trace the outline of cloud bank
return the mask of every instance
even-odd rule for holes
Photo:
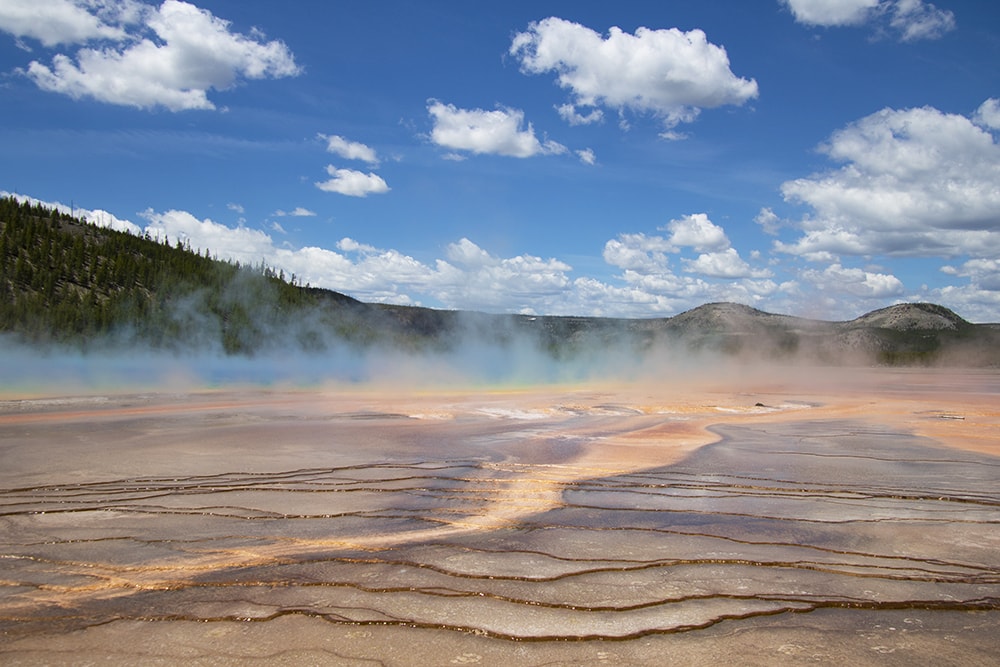
[[[790,243],[777,242],[778,251],[825,261],[839,255],[934,256],[996,257],[1000,248],[1000,148],[989,124],[996,120],[997,99],[987,100],[972,117],[948,113],[929,107],[898,110],[886,108],[836,131],[820,150],[843,167],[785,182],[780,189],[786,201],[808,205],[813,213],[792,223],[803,234]]]

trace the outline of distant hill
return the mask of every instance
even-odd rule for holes
[[[182,244],[168,245],[157,240],[95,226],[42,206],[0,197],[0,333],[26,344],[92,350],[130,346],[179,351],[217,351],[234,356],[290,351],[320,354],[334,347],[440,352],[463,346],[530,346],[556,359],[598,355],[610,350],[649,351],[660,347],[772,360],[808,359],[824,363],[947,364],[1000,366],[1000,326],[971,324],[945,307],[932,304],[901,304],[877,310],[847,322],[829,322],[768,313],[732,302],[707,304],[669,318],[637,319],[502,315],[364,303],[338,292],[301,285],[297,278],[263,265],[249,266],[214,259]]]
[[[949,309],[938,305],[926,303],[910,303],[896,305],[870,312],[854,320],[850,324],[855,328],[879,328],[900,331],[927,330],[943,330],[958,331],[967,329],[971,324]]]
[[[826,363],[875,363],[897,365],[940,363],[971,366],[1000,366],[1000,327],[972,324],[944,306],[927,303],[899,304],[873,311],[850,321],[834,322],[771,314],[738,304],[717,303],[704,305],[673,317],[663,326],[696,347],[712,347],[732,353],[749,353],[764,357],[798,356]]]

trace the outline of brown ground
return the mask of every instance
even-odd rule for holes
[[[71,664],[101,659],[114,663],[195,661],[205,664],[511,664],[709,664],[718,657],[743,658],[750,664],[794,664],[800,659],[879,663],[899,648],[902,665],[915,657],[941,656],[951,637],[962,637],[973,660],[995,649],[996,610],[977,620],[960,610],[929,619],[916,612],[869,611],[845,623],[841,609],[773,617],[679,634],[651,634],[629,642],[512,643],[474,632],[442,632],[434,627],[370,624],[333,626],[306,613],[243,626],[224,615],[206,627],[194,616],[148,623],[140,613],[107,611],[104,601],[120,599],[124,606],[137,590],[180,591],[211,572],[280,567],[285,561],[354,549],[376,553],[442,543],[486,543],[566,509],[564,494],[580,483],[671,466],[719,437],[709,427],[850,423],[926,438],[928,446],[1000,456],[1000,373],[992,371],[853,369],[765,369],[745,367],[697,379],[518,388],[349,386],[297,389],[252,388],[64,396],[0,395],[0,489],[12,497],[0,526],[0,555],[9,565],[0,582],[15,592],[0,607],[0,660],[6,664]],[[477,461],[476,502],[460,496],[444,514],[428,514],[434,521],[388,530],[364,528],[251,539],[215,549],[181,551],[166,558],[124,552],[97,556],[42,556],[41,544],[70,545],[108,529],[124,496],[143,483],[162,484],[169,479],[246,477],[316,469],[373,471],[383,464],[423,471],[422,465]],[[59,514],[58,488],[106,482],[115,488],[107,505],[77,515]],[[116,622],[61,621],[47,630],[32,606],[48,603],[122,618]],[[25,554],[37,562],[57,563],[37,589],[23,589]],[[181,541],[189,527],[165,515],[150,544]],[[386,512],[396,502],[386,486],[363,512]],[[88,586],[60,583],[102,568],[115,572]],[[299,494],[293,511],[317,514],[318,498]],[[917,623],[940,627],[935,633],[895,637]],[[240,512],[291,511],[277,500],[275,506],[237,508]],[[215,490],[211,479],[198,488],[207,496]],[[844,629],[842,640],[831,640],[831,627]],[[677,649],[675,662],[665,661],[665,651]],[[995,581],[982,595],[997,598]],[[99,540],[119,539],[113,530]],[[135,561],[124,569],[115,559]]]

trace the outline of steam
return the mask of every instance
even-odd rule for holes
[[[341,342],[327,346],[321,351],[271,348],[252,355],[228,355],[218,349],[173,350],[97,345],[85,351],[55,346],[41,348],[8,338],[0,338],[0,383],[8,394],[41,394],[123,390],[180,391],[197,387],[256,386],[312,387],[327,384],[375,384],[401,387],[516,386],[580,382],[597,379],[626,380],[657,374],[654,368],[672,365],[664,355],[640,355],[628,350],[582,350],[570,359],[558,359],[542,350],[528,337],[501,344],[490,344],[464,339],[445,349],[408,350],[383,344],[361,348]]]
[[[40,344],[10,336],[0,337],[0,384],[8,394],[41,394],[124,390],[165,391],[246,385],[269,387],[314,387],[329,384],[375,384],[399,387],[519,386],[610,381],[630,382],[690,376],[710,367],[739,362],[713,350],[695,352],[686,345],[640,338],[627,329],[626,321],[611,321],[594,330],[560,331],[560,318],[540,318],[472,313],[389,309],[361,304],[332,310],[306,309],[288,318],[264,308],[253,312],[246,331],[238,330],[229,336],[246,335],[248,346],[235,352],[223,345],[225,323],[205,310],[202,293],[172,301],[169,314],[160,320],[180,333],[153,344],[149,332],[125,327],[98,338],[88,339],[85,345]],[[398,321],[414,312],[432,321]]]

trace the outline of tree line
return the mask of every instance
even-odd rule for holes
[[[163,241],[97,226],[45,206],[5,197],[0,198],[0,332],[12,335],[23,342],[88,348],[126,343],[171,349],[218,347],[229,354],[251,354],[268,346],[289,345],[307,349],[322,348],[331,337],[362,340],[374,337],[350,311],[362,304],[335,292],[304,287],[264,263],[254,266],[215,259],[192,250],[189,244]]]

